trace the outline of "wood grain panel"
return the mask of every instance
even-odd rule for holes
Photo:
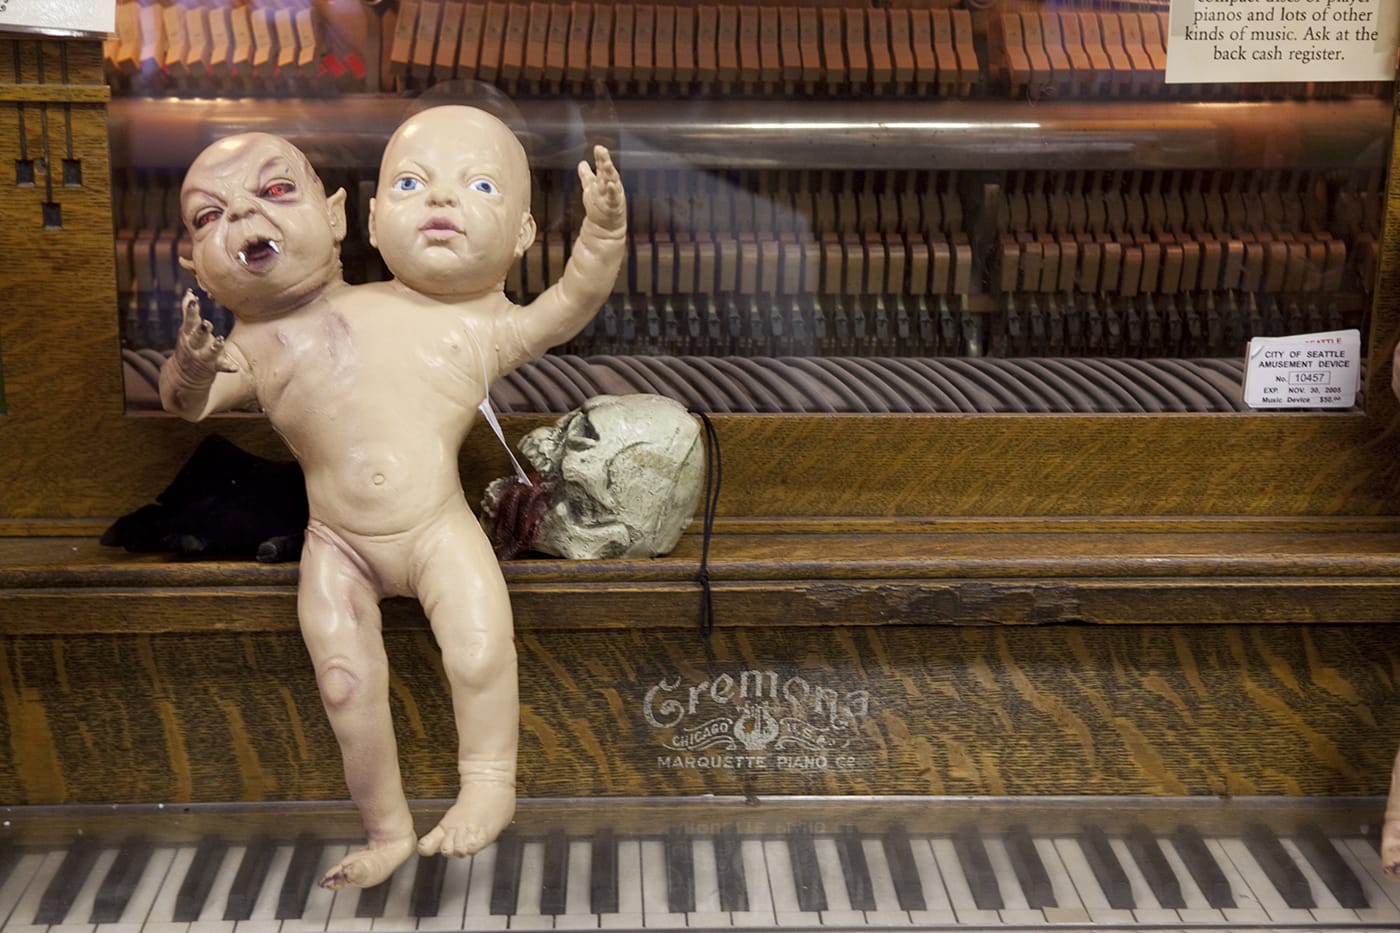
[[[1400,644],[1387,626],[913,627],[721,630],[710,639],[640,625],[619,631],[532,631],[521,634],[521,793],[528,796],[751,794],[948,794],[1381,795],[1400,731]],[[295,631],[240,634],[213,632],[194,634],[0,638],[0,740],[10,752],[0,763],[0,801],[10,804],[240,800],[318,800],[344,797],[337,753]],[[393,625],[386,636],[394,671],[391,694],[409,794],[423,799],[450,796],[454,774],[449,703],[436,649],[424,626]]]

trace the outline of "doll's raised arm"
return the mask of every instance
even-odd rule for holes
[[[188,290],[182,300],[182,322],[174,353],[162,366],[159,377],[160,396],[164,409],[190,421],[198,421],[210,414],[242,406],[253,400],[253,389],[240,355],[220,337],[214,335],[210,323],[201,317],[198,298]]]
[[[561,278],[528,305],[514,312],[514,328],[528,358],[533,358],[573,337],[591,320],[613,289],[626,250],[626,201],[620,175],[606,147],[594,146],[596,170],[583,161],[578,166],[585,210],[585,217]],[[504,360],[508,370],[523,360]]]

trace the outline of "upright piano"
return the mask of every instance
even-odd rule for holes
[[[218,933],[561,927],[1177,926],[1333,929],[1400,925],[1400,888],[1381,879],[1374,845],[1400,729],[1400,451],[1390,357],[1400,333],[1394,82],[1166,83],[1171,7],[1165,0],[801,0],[779,3],[384,0],[119,0],[114,34],[104,39],[0,34],[0,738],[0,925],[8,933],[80,926],[108,933]],[[583,334],[492,388],[509,441],[599,393],[669,394],[712,419],[723,478],[709,535],[701,516],[668,557],[580,562],[530,555],[507,562],[521,666],[520,816],[504,839],[472,860],[415,862],[374,893],[312,891],[314,869],[359,832],[296,625],[294,565],[129,554],[97,543],[109,522],[151,500],[210,433],[276,459],[287,455],[255,411],[190,425],[160,413],[153,375],[174,344],[185,244],[176,201],[184,168],[209,141],[254,127],[287,136],[306,151],[329,188],[345,187],[352,230],[342,256],[351,282],[385,277],[364,228],[384,140],[415,106],[472,102],[507,112],[531,154],[539,235],[506,284],[525,300],[558,276],[581,215],[572,166],[598,142],[612,148],[629,194],[629,254],[612,296]],[[384,618],[404,779],[426,822],[455,787],[450,705],[436,647],[416,603],[392,601]],[[1365,368],[1352,408],[1259,411],[1241,400],[1249,339],[1359,329]],[[461,457],[469,499],[512,467],[480,425]],[[706,555],[714,630],[702,631],[701,554]]]

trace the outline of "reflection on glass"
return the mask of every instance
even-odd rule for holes
[[[567,410],[595,392],[655,391],[713,411],[1239,411],[1243,348],[1249,337],[1368,327],[1391,129],[1390,84],[1165,85],[1166,2],[1001,4],[850,5],[404,3],[283,4],[278,11],[193,4],[163,18],[164,44],[110,44],[119,296],[128,366],[148,381],[173,342],[180,291],[193,284],[175,262],[183,237],[175,201],[184,166],[209,139],[256,126],[289,136],[310,155],[328,186],[347,188],[352,230],[343,252],[350,282],[386,275],[363,233],[381,145],[413,101],[479,101],[514,113],[532,155],[539,236],[505,286],[523,301],[557,278],[581,215],[572,166],[594,140],[613,147],[629,191],[631,251],[613,298],[586,330],[546,359],[501,381],[492,394],[501,410]],[[118,33],[148,28],[136,2],[118,4]],[[152,406],[153,395],[132,392],[130,406]],[[216,329],[227,330],[227,314],[210,306]]]

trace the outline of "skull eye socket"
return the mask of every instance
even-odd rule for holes
[[[566,449],[576,451],[584,451],[589,450],[596,446],[599,440],[598,434],[588,419],[578,418],[570,425],[565,438]]]

